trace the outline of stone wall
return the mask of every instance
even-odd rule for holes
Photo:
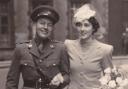
[[[67,28],[68,22],[68,15],[67,17],[68,13],[67,15],[68,9],[68,0],[54,0],[54,6],[59,14],[60,16],[60,18],[59,22],[55,25],[55,29],[54,34],[55,39],[62,41],[64,41],[67,35],[67,30],[68,32]]]
[[[15,34],[16,42],[18,42],[22,40],[27,40],[28,38],[29,31],[28,33],[29,30],[28,29],[29,21],[28,23],[29,19],[28,14],[29,9],[28,11],[28,7],[29,3],[28,5],[28,0],[14,0],[15,18],[14,17],[15,21]]]

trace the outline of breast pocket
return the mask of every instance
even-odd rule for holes
[[[32,64],[28,62],[23,62],[25,63],[21,63],[21,68],[24,69],[28,70],[29,69],[34,69],[34,65],[32,65]]]
[[[48,77],[49,76],[51,78],[53,78],[56,74],[60,72],[59,65],[60,65],[59,61],[54,59],[49,59],[51,60],[44,61],[45,65],[45,71]]]
[[[60,65],[60,63],[59,59],[55,58],[49,58],[44,61],[44,62],[47,68],[48,67],[56,67]]]
[[[27,62],[22,62],[21,65],[21,72],[24,79],[29,79],[30,80],[34,78],[36,78],[37,74],[37,72],[35,67],[36,66],[31,63]]]

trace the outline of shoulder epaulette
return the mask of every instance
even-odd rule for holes
[[[32,46],[32,40],[29,40],[29,43],[27,43],[28,48],[30,49]]]
[[[30,43],[30,40],[26,40],[24,41],[16,42],[16,44],[19,44]]]
[[[61,41],[55,40],[51,40],[52,42],[59,43],[64,43]]]
[[[32,44],[31,40],[28,40],[26,41],[19,42],[15,45],[24,45],[25,47],[25,45],[29,48],[33,47],[32,46]]]

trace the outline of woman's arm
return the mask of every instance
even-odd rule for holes
[[[61,85],[61,87],[65,87],[68,83],[69,85],[70,79],[70,65],[69,56],[66,50],[66,48],[67,47],[63,46],[63,49],[62,49],[60,57],[61,57],[60,71],[61,71],[64,81]]]
[[[103,52],[104,54],[103,58],[101,62],[101,65],[103,69],[104,70],[109,67],[112,68],[113,68],[112,59],[113,46],[109,46],[104,49],[107,49]]]

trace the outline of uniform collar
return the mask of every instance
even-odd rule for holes
[[[39,53],[37,45],[34,39],[29,43],[33,46],[30,48],[30,53],[31,53],[37,57],[41,56],[39,54]]]
[[[44,45],[44,48],[42,52],[41,52],[44,58],[45,57],[46,57],[53,53],[53,48],[54,50],[56,46],[54,42],[50,40]],[[39,58],[40,56],[39,50],[38,49],[38,45],[40,45],[36,42],[37,41],[33,39],[30,43],[32,45],[30,49],[30,53],[34,55]]]
[[[41,53],[41,58],[43,58],[41,59],[46,58],[53,53],[53,51],[56,46],[52,40],[48,40],[44,45],[44,47],[41,51],[40,49]]]

